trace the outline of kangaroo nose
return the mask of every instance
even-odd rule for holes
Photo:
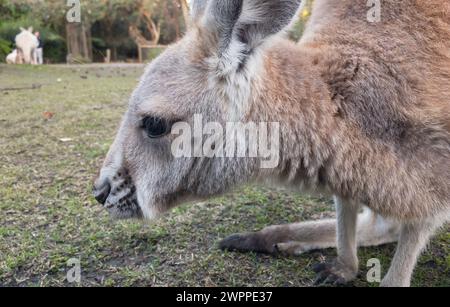
[[[93,193],[95,198],[100,204],[104,205],[106,202],[111,191],[111,185],[108,183],[106,183],[99,187],[94,186]]]

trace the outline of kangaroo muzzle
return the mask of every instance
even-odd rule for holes
[[[143,215],[137,200],[136,188],[133,182],[133,180],[129,173],[126,169],[122,169],[106,177],[97,180],[93,189],[93,193],[96,200],[105,207],[113,218],[118,219],[143,218]]]

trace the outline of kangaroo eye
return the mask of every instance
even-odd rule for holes
[[[171,127],[170,123],[166,120],[162,118],[159,118],[150,116],[144,118],[142,124],[143,130],[144,128],[149,138],[159,138],[164,136],[170,133],[171,129]]]

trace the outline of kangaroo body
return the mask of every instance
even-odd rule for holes
[[[321,189],[335,196],[337,219],[268,227],[259,232],[233,235],[220,243],[222,249],[271,253],[300,254],[313,249],[337,247],[339,256],[334,263],[318,265],[318,283],[342,284],[353,280],[358,272],[357,247],[399,242],[390,270],[383,281],[382,286],[409,286],[418,257],[435,231],[450,219],[450,2],[382,0],[380,20],[374,21],[367,17],[370,9],[364,0],[316,0],[312,16],[302,40],[296,45],[279,35],[293,20],[302,0],[272,0],[216,1],[198,0],[193,3],[193,23],[185,38],[150,65],[131,99],[130,106],[95,186],[95,196],[116,217],[153,217],[189,198],[202,198],[222,193],[239,184],[257,180],[275,180],[293,188]],[[171,136],[161,133],[172,122],[185,121],[191,125],[194,114],[201,114],[210,121],[279,122],[280,126],[279,165],[272,169],[261,169],[259,159],[217,159],[205,157],[174,159],[170,153]]]
[[[312,19],[300,44],[281,43],[268,52],[262,95],[275,95],[269,98],[256,96],[256,103],[261,109],[261,101],[266,101],[267,114],[272,114],[272,120],[288,123],[284,135],[286,172],[289,180],[308,180],[337,192],[341,197],[357,199],[378,213],[391,218],[411,220],[434,216],[448,208],[450,201],[449,185],[450,179],[450,96],[450,14],[433,18],[428,5],[414,5],[414,1],[384,2],[382,11],[393,16],[383,16],[389,20],[371,25],[363,17],[367,10],[364,1],[332,1],[318,0],[314,9]],[[409,20],[414,20],[415,27],[410,26]],[[316,104],[305,108],[304,103]],[[439,2],[438,6],[450,6]],[[303,120],[295,121],[296,115]],[[314,152],[309,144],[314,144]]]
[[[32,27],[27,29],[21,28],[21,32],[15,37],[15,42],[17,49],[17,53],[16,64],[37,64],[35,57],[35,51],[39,44],[38,40],[32,32]]]
[[[15,48],[11,53],[7,55],[6,59],[6,63],[9,64],[16,64],[17,55],[17,51]]]

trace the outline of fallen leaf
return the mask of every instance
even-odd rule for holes
[[[70,138],[61,138],[60,141],[64,143],[70,142],[73,140]]]
[[[43,115],[45,119],[49,120],[53,118],[55,114],[51,112],[45,111],[47,112],[43,112]]]

